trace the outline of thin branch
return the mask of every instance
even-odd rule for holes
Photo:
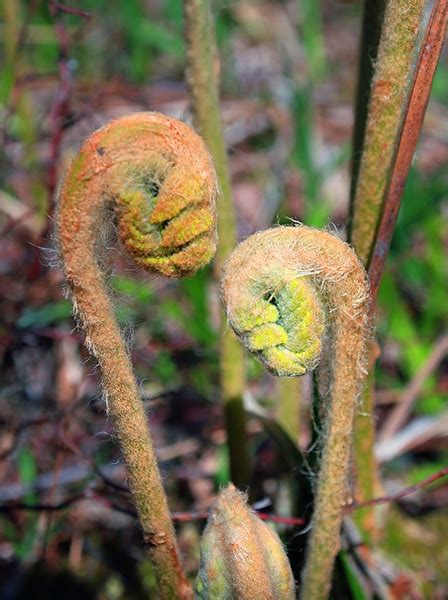
[[[48,5],[49,5],[50,9],[68,14],[82,17],[87,19],[92,17],[92,13],[76,8],[67,6],[58,2],[51,1]]]
[[[448,334],[438,340],[426,361],[417,373],[407,388],[401,393],[397,402],[394,408],[390,413],[381,430],[378,438],[383,441],[392,437],[405,423],[425,382],[444,358],[448,352]]]
[[[420,490],[444,477],[448,476],[448,466],[417,483],[402,490],[396,494],[374,498],[363,502],[358,503],[355,501],[346,505],[345,512],[349,513],[369,506],[383,504],[399,500]],[[28,511],[32,512],[45,511],[59,511],[68,508],[73,504],[82,500],[92,498],[92,489],[88,494],[84,493],[73,496],[55,504],[40,503],[32,504],[23,502],[15,503],[8,503],[0,504],[0,513],[10,513],[16,511]],[[306,524],[306,519],[295,517],[284,517],[256,511],[258,517],[263,520],[275,523],[289,525],[293,526]],[[174,522],[185,522],[197,520],[204,520],[208,519],[209,511],[195,511],[183,512],[177,511],[170,514]],[[98,490],[94,490],[97,499],[107,501],[112,509],[131,515],[129,516],[138,517],[134,511],[121,507],[108,499],[100,496]]]
[[[413,493],[438,480],[448,475],[448,466],[429,476],[416,484],[406,488],[395,494],[387,496],[383,496],[375,498],[359,503],[353,502],[345,507],[348,512],[369,506],[383,504],[396,501]]]

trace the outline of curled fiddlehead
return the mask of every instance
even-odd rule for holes
[[[59,195],[57,219],[57,233],[66,279],[72,294],[76,312],[86,333],[88,345],[100,364],[103,386],[108,403],[109,412],[120,442],[127,467],[129,484],[138,512],[149,554],[156,567],[161,598],[190,598],[192,593],[181,568],[173,529],[153,449],[143,405],[140,399],[128,352],[118,328],[101,265],[104,261],[105,249],[101,247],[101,230],[114,221],[123,245],[142,268],[171,277],[179,277],[193,272],[208,262],[215,251],[215,220],[214,203],[216,192],[215,172],[204,143],[186,124],[157,113],[138,113],[114,121],[96,132],[85,142],[66,175]]]
[[[369,293],[365,271],[350,247],[329,233],[302,226],[275,228],[253,235],[238,246],[225,265],[222,281],[222,295],[230,323],[247,347],[256,354],[272,373],[283,376],[299,376],[318,366],[318,378],[321,396],[324,401],[324,429],[321,435],[321,465],[316,489],[315,504],[305,567],[302,579],[302,599],[315,600],[326,598],[330,590],[333,565],[339,546],[340,530],[347,490],[353,423],[358,398],[366,372],[366,342],[370,334],[368,313]]]

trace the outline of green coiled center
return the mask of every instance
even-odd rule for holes
[[[243,301],[229,316],[231,324],[251,352],[255,353],[272,373],[283,376],[299,376],[313,369],[318,361],[322,348],[322,340],[325,324],[324,309],[313,285],[308,281],[308,277],[298,276],[291,271],[282,275],[282,281],[277,274],[270,283],[266,277],[262,281],[252,282],[250,294],[245,296]]]

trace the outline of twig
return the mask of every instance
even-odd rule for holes
[[[448,475],[448,466],[417,483],[402,490],[396,494],[374,498],[363,502],[358,503],[355,501],[346,505],[345,510],[348,513],[369,506],[393,502],[407,496]],[[21,502],[0,504],[0,513],[8,513],[16,510],[31,511],[56,511],[66,509],[72,504],[81,500],[91,497],[92,489],[87,496],[86,493],[75,495],[55,504],[38,503],[33,504]],[[305,519],[296,517],[284,517],[256,511],[257,515],[263,520],[294,526],[297,525],[302,525],[306,523]],[[181,522],[197,520],[206,520],[209,515],[209,511],[195,511],[183,512],[177,511],[170,514],[174,521]],[[136,513],[126,509],[126,513],[136,517]],[[112,505],[113,508],[118,510],[117,505]],[[100,496],[98,498],[105,499]]]
[[[60,511],[69,507],[73,504],[81,500],[86,499],[86,495],[83,493],[68,498],[58,503],[31,503],[21,502],[9,504],[4,504],[0,505],[0,513],[8,513],[16,511],[43,512]]]
[[[379,440],[383,441],[392,437],[406,421],[419,394],[426,380],[438,366],[448,352],[448,334],[438,340],[426,361],[405,390],[400,395],[396,405],[390,413],[379,434]]]
[[[296,517],[284,517],[262,512],[255,511],[257,515],[261,520],[268,521],[275,523],[293,526],[305,524],[305,519]],[[209,516],[209,511],[194,511],[190,512],[175,512],[171,513],[172,519],[177,522],[186,522],[196,520],[207,520]]]
[[[50,9],[72,15],[79,16],[85,18],[92,18],[92,13],[74,7],[70,7],[60,3],[51,1],[48,5],[49,5]]]
[[[353,502],[345,507],[348,512],[369,506],[383,504],[396,501],[413,493],[438,480],[448,475],[448,466],[429,476],[416,484],[402,490],[396,494],[374,498],[360,503]]]
[[[67,498],[59,503],[32,503],[21,502],[9,504],[0,504],[0,513],[10,513],[16,511],[39,512],[48,512],[61,511],[80,501],[93,498],[91,492],[88,496],[84,493],[75,495]],[[302,525],[306,522],[303,518],[289,517],[285,517],[256,511],[257,516],[262,520],[280,524],[293,526]],[[177,511],[171,513],[171,518],[176,522],[189,522],[197,520],[207,520],[209,516],[209,511],[193,511],[185,512]],[[126,513],[135,518],[137,517],[136,512],[128,509],[124,509],[118,505],[99,495],[96,490],[97,500],[107,500],[111,507],[115,510]]]

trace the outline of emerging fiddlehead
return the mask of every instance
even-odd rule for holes
[[[127,467],[129,484],[138,512],[150,556],[155,565],[159,581],[161,598],[191,598],[191,591],[180,565],[174,533],[142,403],[139,395],[128,352],[120,334],[100,264],[104,250],[100,246],[99,231],[111,221],[117,221],[121,241],[139,265],[150,271],[176,277],[191,273],[208,262],[215,250],[215,224],[214,201],[216,193],[216,180],[213,166],[202,140],[187,125],[158,113],[139,113],[115,121],[94,133],[84,144],[64,179],[59,198],[57,221],[58,238],[66,278],[73,296],[74,306],[87,336],[89,347],[99,362],[110,415],[120,442]]]
[[[350,247],[327,232],[299,226],[274,228],[251,236],[235,250],[225,265],[222,283],[222,294],[229,321],[248,348],[258,356],[272,373],[284,376],[302,375],[319,364],[318,377],[325,412],[321,464],[316,491],[315,505],[305,568],[302,580],[302,599],[317,600],[326,598],[330,590],[333,565],[338,548],[343,509],[346,499],[353,424],[357,401],[365,374],[366,342],[370,333],[368,318],[369,294],[366,273]]]
[[[201,559],[200,568],[196,584],[196,600],[291,600],[295,598],[293,577],[288,559],[279,538],[247,505],[247,498],[231,484],[217,496],[201,541]]]

